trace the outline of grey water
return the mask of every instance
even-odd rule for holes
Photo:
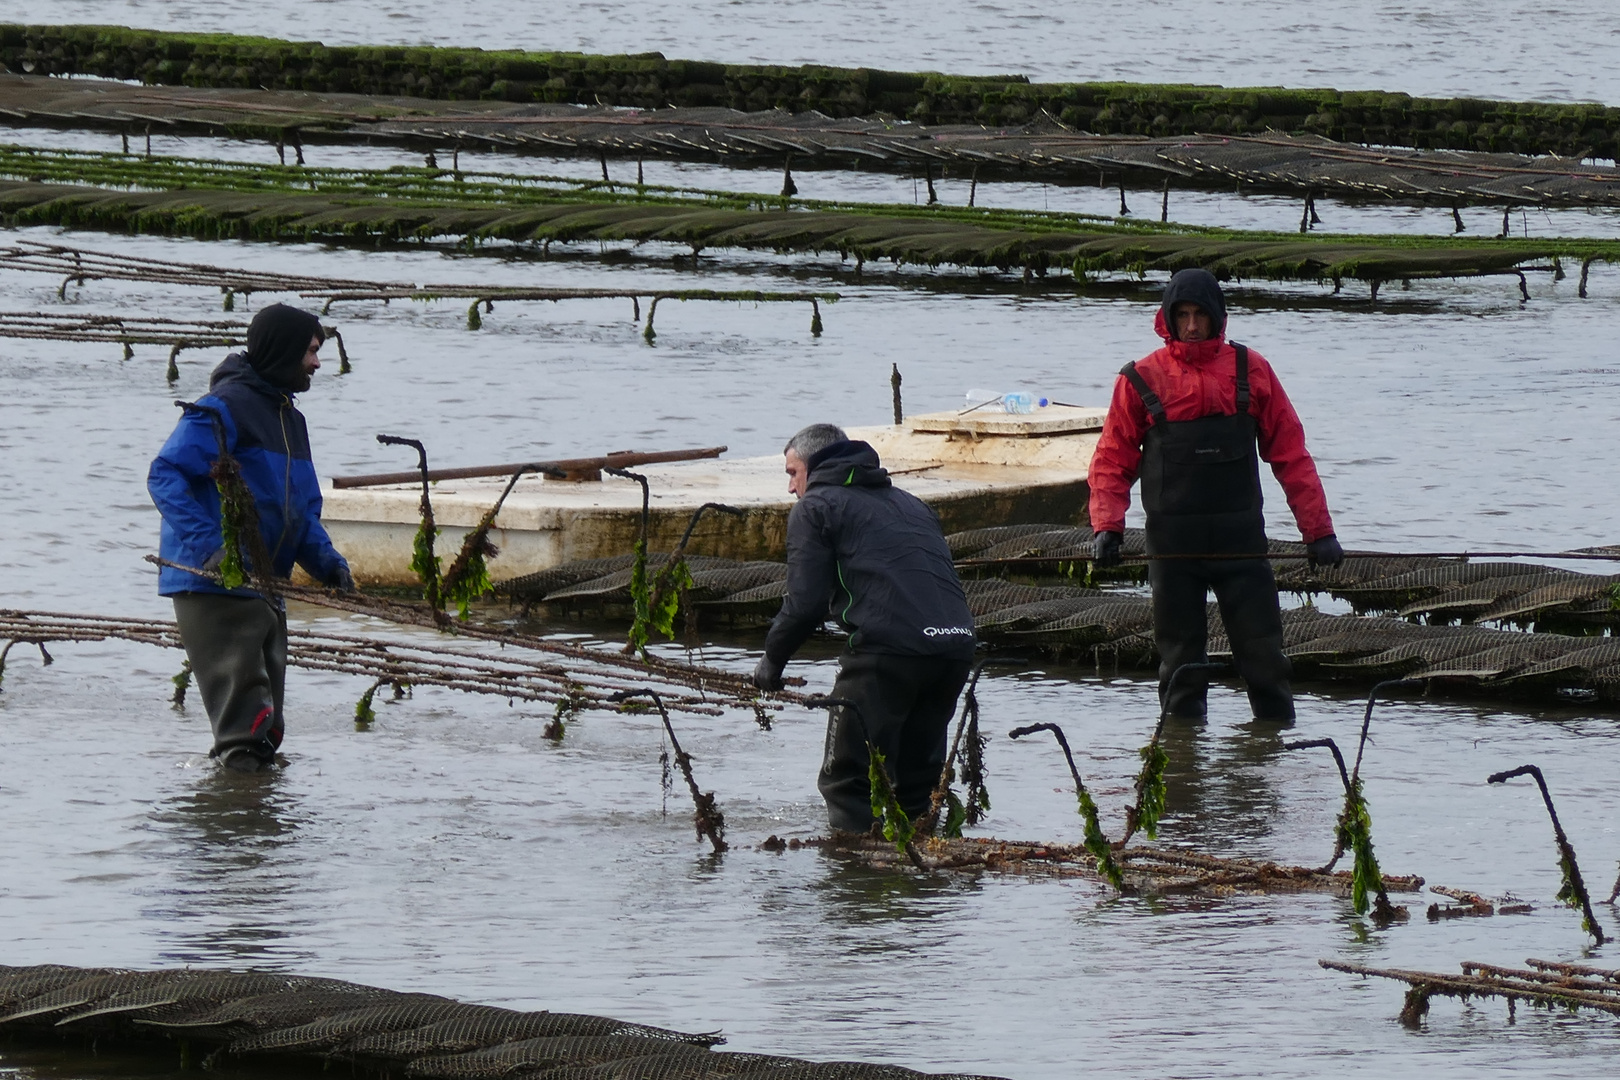
[[[677,721],[681,741],[726,814],[734,850],[717,859],[694,837],[686,804],[660,790],[660,731],[644,717],[583,714],[556,745],[540,735],[549,711],[430,688],[380,707],[371,731],[353,729],[361,678],[294,670],[289,681],[288,769],[260,785],[228,782],[206,761],[206,718],[167,704],[179,654],[114,643],[52,646],[52,667],[21,645],[8,658],[0,707],[0,962],[253,967],[314,973],[504,1005],[584,1011],[728,1035],[728,1047],[1044,1080],[1090,1071],[1183,1076],[1610,1075],[1617,1045],[1614,1019],[1437,1000],[1422,1032],[1398,1026],[1401,987],[1320,970],[1318,958],[1450,972],[1463,960],[1517,964],[1529,956],[1617,966],[1615,946],[1592,948],[1558,889],[1549,825],[1532,786],[1486,787],[1486,774],[1531,761],[1545,770],[1594,892],[1606,896],[1620,850],[1616,715],[1587,708],[1401,699],[1378,707],[1365,770],[1379,856],[1388,871],[1534,903],[1531,915],[1426,922],[1427,893],[1398,896],[1415,918],[1380,931],[1328,896],[1123,900],[1088,882],[872,873],[808,851],[761,852],[766,836],[811,837],[826,824],[815,786],[823,718],[791,709],[766,733],[745,713]],[[817,340],[799,306],[688,303],[662,306],[653,347],[621,303],[501,304],[469,333],[462,304],[358,304],[333,312],[356,365],[347,377],[325,367],[303,401],[322,475],[404,467],[373,440],[379,430],[419,436],[444,464],[728,442],[731,456],[773,453],[804,422],[883,423],[891,362],[901,367],[908,411],[952,407],[969,385],[1019,385],[1101,404],[1120,365],[1151,350],[1156,281],[1023,288],[1014,280],[911,269],[854,276],[835,258],[717,255],[683,270],[656,244],[630,252],[412,249],[201,242],[24,228],[5,234],[167,259],[356,278],[584,286],[817,287],[841,291]],[[1421,283],[1368,300],[1308,286],[1234,287],[1231,333],[1271,359],[1303,418],[1345,544],[1381,548],[1572,547],[1620,540],[1612,463],[1620,457],[1620,362],[1614,346],[1620,275],[1596,266],[1586,301],[1569,281],[1533,275],[1528,303],[1504,280]],[[1244,49],[1199,49],[1189,79],[1355,84],[1435,92],[1620,99],[1580,57],[1607,41],[1592,12],[1417,6],[1089,5],[1031,20],[988,5],[807,6],[602,4],[569,10],[461,5],[60,3],[50,17],[361,41],[426,40],[983,70],[1088,78],[1140,61],[1140,78],[1166,78],[1170,24],[1248,28]],[[182,353],[178,386],[165,384],[163,350],[0,339],[0,454],[8,482],[0,529],[4,607],[168,617],[142,556],[155,548],[157,518],[143,490],[147,462],[219,356]],[[993,811],[978,834],[1073,841],[1080,834],[1065,766],[1050,743],[1010,742],[1006,729],[1042,719],[1063,723],[1115,835],[1156,707],[1151,684],[1085,664],[987,676],[983,693]],[[1206,727],[1172,729],[1168,842],[1307,865],[1327,858],[1339,801],[1332,763],[1248,725],[1241,693],[1218,687]],[[57,281],[0,272],[0,308],[218,318],[220,298],[205,291],[91,281],[57,299]],[[1352,692],[1302,686],[1297,734],[1353,743],[1362,712]],[[0,1067],[21,1076],[101,1077],[114,1066],[0,1049]],[[710,635],[701,659],[744,670],[758,653],[758,633]],[[399,633],[317,609],[296,608],[301,626]],[[796,666],[817,690],[831,686],[830,643]],[[1267,486],[1272,535],[1293,536],[1280,490]],[[612,638],[615,625],[562,623],[553,630]],[[1516,26],[1523,64],[1498,54]]]

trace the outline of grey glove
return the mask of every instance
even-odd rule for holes
[[[1093,542],[1093,565],[1097,568],[1111,568],[1121,564],[1122,533],[1106,531],[1095,534]]]
[[[750,680],[754,686],[763,691],[772,692],[782,690],[784,685],[782,679],[783,665],[778,665],[767,656],[761,658],[751,675]]]
[[[331,575],[326,583],[329,587],[343,593],[353,593],[358,591],[356,587],[350,570],[346,562],[340,564],[337,570]]]
[[[221,547],[209,555],[204,561],[200,569],[212,573],[217,573],[222,565],[225,557],[225,548]]]
[[[1321,566],[1336,568],[1343,564],[1345,558],[1344,551],[1333,533],[1307,543],[1307,553],[1309,562],[1312,567]]]

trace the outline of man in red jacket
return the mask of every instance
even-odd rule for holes
[[[1205,714],[1206,679],[1189,672],[1170,687],[1170,676],[1184,664],[1206,661],[1207,595],[1213,589],[1255,719],[1287,723],[1294,719],[1290,663],[1283,653],[1280,612],[1264,527],[1258,461],[1265,459],[1281,484],[1313,563],[1337,567],[1344,559],[1298,416],[1265,358],[1226,338],[1225,298],[1214,276],[1197,269],[1177,272],[1166,287],[1155,327],[1166,346],[1122,369],[1089,471],[1090,507],[1096,565],[1118,565],[1131,485],[1140,475],[1149,554],[1255,555],[1254,559],[1166,560],[1149,563],[1162,705],[1171,716],[1201,720]]]

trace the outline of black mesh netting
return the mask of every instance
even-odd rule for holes
[[[967,580],[962,583],[970,611],[977,619],[990,613],[1047,600],[1103,596],[1102,590],[1068,587],[1045,587],[1014,583],[993,578]]]
[[[1474,617],[1502,601],[1510,600],[1576,576],[1565,572],[1548,569],[1537,569],[1505,577],[1491,577],[1481,581],[1447,587],[1433,594],[1402,606],[1397,613],[1402,616],[1443,614],[1449,617]]]
[[[981,559],[1033,558],[1067,558],[1079,555],[1090,555],[1093,535],[1089,527],[1068,527],[1012,537],[983,549],[974,557]]]
[[[1437,594],[1449,587],[1495,578],[1508,579],[1521,575],[1525,570],[1520,564],[1501,562],[1482,563],[1457,561],[1441,563],[1431,561],[1426,565],[1393,575],[1367,579],[1331,588],[1333,594],[1363,605],[1387,609],[1394,609],[1419,599]]]
[[[1477,616],[1481,620],[1513,620],[1554,615],[1571,606],[1593,601],[1601,601],[1595,606],[1598,611],[1614,611],[1615,588],[1620,587],[1620,576],[1594,576],[1569,574],[1526,592],[1500,599]]]
[[[953,557],[958,560],[977,557],[988,548],[1022,536],[1028,536],[1053,531],[1057,526],[1035,524],[988,527],[963,531],[951,534],[946,539]]]
[[[1413,677],[1428,678],[1448,677],[1452,678],[1495,679],[1557,656],[1573,652],[1580,648],[1581,639],[1547,635],[1517,635],[1519,640],[1497,645],[1491,648],[1429,663],[1415,672]]]
[[[627,566],[613,572],[580,581],[545,593],[542,598],[547,602],[571,601],[585,599],[601,601],[629,601],[633,568]],[[745,563],[700,556],[686,556],[685,561],[694,579],[706,571],[716,581],[728,574],[735,576],[739,588],[750,587],[771,579],[762,575],[759,569],[764,563]],[[647,562],[649,581],[669,559],[668,553],[650,553]],[[780,574],[785,578],[785,565]]]
[[[974,620],[981,637],[992,638],[1000,634],[1031,631],[1111,601],[1107,597],[1094,594],[1056,597],[1036,600],[985,613]]]
[[[248,1054],[274,1052],[309,1052],[330,1050],[360,1035],[410,1029],[461,1015],[474,1015],[490,1007],[472,1006],[434,995],[419,994],[400,994],[374,1004],[314,1020],[297,1026],[268,1031],[236,1041],[230,1047],[231,1053]]]
[[[498,583],[495,588],[496,593],[522,600],[540,600],[548,593],[580,582],[595,579],[628,567],[633,563],[634,555],[627,554],[608,558],[579,560]]]
[[[226,1040],[298,1026],[327,1017],[356,1010],[396,996],[395,992],[349,984],[346,988],[304,990],[263,994],[225,1003],[190,1016],[136,1019],[135,1024],[181,1037]]]
[[[583,1046],[587,1040],[616,1040],[627,1047],[639,1042],[678,1043],[704,1047],[714,1040],[711,1036],[693,1035],[623,1022],[611,1018],[579,1014],[490,1009],[482,1012],[461,1014],[429,1025],[405,1030],[375,1034],[343,1044],[344,1056],[404,1059],[430,1054],[460,1053],[484,1047],[531,1042],[559,1043],[573,1040]]]
[[[612,1060],[664,1055],[696,1054],[708,1058],[712,1053],[700,1046],[635,1036],[569,1036],[527,1037],[507,1042],[488,1030],[478,1032],[486,1041],[473,1043],[471,1031],[455,1036],[422,1037],[423,1031],[404,1033],[382,1054],[372,1048],[386,1044],[386,1037],[376,1037],[350,1046],[349,1051],[359,1056],[404,1058],[415,1057],[405,1069],[406,1076],[430,1080],[489,1080],[522,1071],[534,1071],[559,1065],[592,1065]]]
[[[1308,604],[1283,611],[1284,650],[1301,674],[1356,679],[1400,675],[1469,680],[1481,688],[1518,681],[1551,686],[1592,686],[1601,654],[1542,670],[1533,666],[1573,651],[1586,638],[1484,629],[1478,621],[1587,634],[1620,623],[1615,597],[1620,575],[1596,575],[1505,561],[1483,562],[1456,558],[1351,556],[1337,569],[1309,565],[1300,542],[1273,540],[1268,544],[1281,591],[1328,593],[1350,602],[1359,615],[1329,615]],[[980,640],[995,648],[1037,649],[1060,656],[1087,649],[1141,666],[1154,663],[1151,603],[1143,591],[1116,587],[1093,588],[1053,582],[1053,571],[1073,569],[1090,550],[1092,532],[1084,526],[1028,524],[966,530],[945,537],[954,557],[965,561],[963,586]],[[686,598],[703,612],[745,623],[762,623],[777,611],[787,588],[783,563],[741,562],[696,556],[689,558],[694,583]],[[574,563],[509,583],[506,591],[527,600],[545,599],[577,607],[628,601],[629,557]],[[1225,660],[1231,651],[1216,605],[1209,609],[1207,653]],[[1135,529],[1126,531],[1124,550],[1127,557],[1144,551],[1145,534]],[[1509,649],[1464,666],[1459,658],[1497,648]],[[668,556],[652,555],[649,564],[654,573]],[[1368,612],[1395,612],[1405,618],[1379,617]],[[1545,644],[1524,644],[1527,637],[1550,640]]]
[[[543,1073],[549,1080],[697,1080],[743,1074],[823,1080],[875,1080],[925,1074],[857,1063],[817,1064],[775,1055],[713,1051],[718,1035],[688,1033],[584,1014],[521,1011],[459,1002],[429,994],[401,993],[334,980],[271,974],[196,970],[134,971],[46,966],[0,968],[0,1032],[20,1039],[35,1033],[53,1042],[74,1034],[107,1046],[124,1037],[167,1034],[189,1045],[232,1054],[345,1061],[364,1071],[430,1080],[486,1080]]]
[[[183,1022],[218,1009],[221,1004],[259,994],[310,993],[335,985],[332,980],[312,980],[269,974],[198,971],[177,972],[169,979],[147,979],[142,972],[122,977],[91,979],[22,1002],[14,1016],[21,1020],[29,1014],[63,1025],[79,1024],[98,1019],[107,1022]]]
[[[0,968],[0,1011],[0,1022],[17,1004],[35,996],[44,994],[99,976],[120,973],[120,969],[89,969],[47,964],[30,966]]]
[[[1620,663],[1620,639],[1608,638],[1593,644],[1583,644],[1572,650],[1527,666],[1512,673],[1511,678],[1519,681],[1552,677],[1565,673],[1597,673]]]

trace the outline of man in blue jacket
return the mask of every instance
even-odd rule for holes
[[[347,564],[333,546],[320,521],[322,498],[312,462],[305,419],[293,404],[293,395],[310,387],[324,335],[316,315],[278,303],[260,311],[249,326],[246,353],[231,354],[213,371],[209,393],[190,406],[150,467],[147,487],[162,516],[160,556],[176,564],[214,572],[225,558],[219,493],[211,472],[222,451],[235,457],[256,509],[260,534],[273,576],[286,580],[296,562],[318,581],[345,590],[354,588]],[[179,631],[213,729],[213,755],[230,769],[251,773],[271,765],[284,733],[283,693],[287,651],[285,615],[278,600],[247,587],[229,589],[209,578],[166,566],[160,570],[160,594],[173,598]],[[248,563],[251,541],[242,541],[242,558]]]
[[[789,515],[787,541],[787,597],[771,627],[752,681],[763,690],[782,689],[781,675],[790,657],[831,614],[849,634],[831,696],[856,702],[860,719],[839,708],[830,719],[824,761],[818,780],[833,829],[866,833],[874,821],[870,799],[868,741],[887,758],[900,805],[914,819],[925,811],[946,759],[947,728],[970,669],[975,643],[973,619],[936,514],[918,498],[894,486],[870,444],[851,440],[832,424],[806,426],[789,441],[784,452],[790,492],[800,499]]]

